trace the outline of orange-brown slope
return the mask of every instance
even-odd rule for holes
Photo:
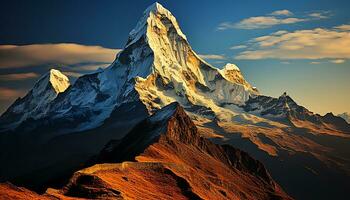
[[[10,183],[0,183],[0,200],[9,200],[13,199],[20,200],[48,200],[52,198],[46,196],[40,195],[36,193],[31,191],[24,188],[15,186]]]
[[[249,199],[291,199],[272,179],[262,164],[245,153],[229,146],[220,146],[200,137],[196,127],[180,106],[175,103],[164,108],[137,126],[115,147],[109,145],[100,155],[100,162],[111,162],[134,158],[136,162],[124,162],[120,164],[98,164],[76,173],[67,186],[60,193],[65,195],[92,198],[105,196],[132,199]],[[81,179],[95,180],[82,182]],[[97,194],[101,196],[90,196]]]

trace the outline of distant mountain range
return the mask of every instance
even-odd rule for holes
[[[42,77],[38,81],[25,97],[17,99],[0,118],[0,179],[45,194],[41,196],[25,189],[21,189],[7,183],[0,186],[0,198],[8,195],[12,198],[34,195],[38,198],[63,198],[71,197],[94,198],[136,198],[155,199],[157,195],[161,199],[243,199],[326,199],[334,198],[340,199],[346,195],[350,171],[350,125],[344,119],[330,113],[323,116],[314,113],[299,105],[285,93],[278,98],[263,95],[243,77],[241,70],[236,65],[228,63],[221,69],[215,68],[200,58],[191,47],[174,16],[158,2],[146,9],[136,26],[130,33],[124,49],[118,53],[114,62],[108,67],[80,77],[72,84],[63,73],[53,69]],[[62,189],[45,189],[49,187]]]

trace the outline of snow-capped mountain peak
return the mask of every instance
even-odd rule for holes
[[[39,80],[35,83],[33,88],[32,90],[32,94],[37,95],[41,94],[46,91],[44,90],[53,89],[56,94],[63,92],[69,87],[70,83],[68,77],[63,74],[58,70],[54,69],[50,69],[49,71],[39,78]]]
[[[242,74],[240,69],[236,65],[231,63],[227,63],[220,71],[221,74],[228,80],[234,83],[237,83],[241,84],[247,88],[251,89],[257,92],[258,92],[256,88],[251,86],[244,78]]]
[[[161,28],[162,25],[157,19],[161,17],[164,18],[168,19],[171,24],[172,22],[172,24],[176,31],[182,38],[186,40],[186,37],[182,32],[176,19],[169,10],[165,9],[162,5],[157,2],[156,2],[151,5],[144,11],[143,15],[133,30],[130,32],[128,41],[126,46],[124,47],[126,48],[134,42],[135,42],[141,37],[144,35],[148,35],[149,32],[153,30],[150,29],[152,26]]]
[[[213,108],[222,103],[242,104],[247,100],[249,96],[257,94],[257,90],[253,89],[244,79],[240,72],[235,79],[231,79],[222,74],[220,70],[208,64],[204,61],[194,52],[186,38],[182,32],[177,21],[173,15],[159,3],[155,3],[146,9],[143,16],[135,27],[131,32],[126,47],[118,56],[118,61],[124,65],[128,65],[129,77],[136,80],[135,88],[144,104],[151,110],[155,108],[159,108],[172,102],[177,101],[189,105],[198,104],[208,106]],[[213,97],[216,105],[209,106],[214,102],[207,101]],[[116,61],[114,67],[119,66]],[[227,70],[228,72],[233,70]]]
[[[46,103],[50,102],[54,99],[55,99],[58,94],[65,91],[69,86],[70,84],[68,77],[63,74],[58,70],[54,69],[50,69],[49,71],[39,78],[39,79],[34,85],[34,86],[30,92],[33,97],[34,102],[32,102],[33,104],[39,102],[43,103],[46,102]]]
[[[240,70],[237,65],[231,63],[227,63],[223,68],[222,70],[225,71],[235,70],[236,71],[240,71]]]
[[[39,118],[45,115],[49,108],[49,104],[56,98],[58,94],[64,92],[70,85],[68,77],[63,74],[58,70],[52,69],[40,77],[31,90],[22,98],[18,98],[7,110],[0,118],[1,125],[0,129],[10,129],[15,127],[24,121],[29,118]]]
[[[59,93],[63,92],[69,87],[70,83],[68,77],[66,76],[58,70],[54,69],[50,69],[49,74],[49,81],[56,92]]]
[[[232,70],[237,68],[232,65],[223,71],[210,65],[201,59],[192,48],[181,30],[177,21],[173,15],[158,2],[148,7],[134,29],[130,32],[128,40],[123,50],[119,52],[114,62],[104,70],[80,77],[72,86],[50,104],[47,109],[36,116],[45,117],[53,120],[62,119],[62,124],[67,124],[71,126],[64,131],[80,131],[94,128],[102,124],[111,114],[117,108],[123,104],[137,102],[142,103],[150,113],[173,102],[178,102],[186,108],[193,107],[204,107],[210,109],[217,115],[229,120],[236,111],[228,110],[221,105],[243,105],[250,97],[258,95],[258,91],[249,84],[243,77],[240,70]],[[64,84],[64,78],[53,70],[50,77],[55,77],[54,81],[50,81],[55,87],[56,91],[61,91],[69,84]],[[65,119],[77,119],[77,123],[64,123]]]

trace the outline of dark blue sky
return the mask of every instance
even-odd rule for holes
[[[264,94],[277,96],[287,91],[300,103],[317,112],[324,113],[330,111],[338,113],[342,111],[350,111],[350,106],[346,101],[350,96],[342,93],[341,91],[350,91],[350,68],[347,56],[323,55],[316,59],[303,58],[293,59],[280,58],[246,59],[238,59],[234,58],[245,49],[233,50],[229,47],[240,45],[248,45],[249,41],[257,37],[268,35],[281,30],[292,32],[302,30],[313,30],[317,28],[332,30],[337,26],[350,23],[350,1],[344,0],[224,0],[217,1],[200,0],[176,0],[171,1],[158,1],[174,14],[192,46],[197,53],[221,55],[224,59],[213,59],[208,61],[219,68],[227,62],[236,63],[241,69],[248,81],[259,88]],[[136,24],[146,7],[155,2],[151,1],[92,0],[88,1],[56,0],[47,0],[27,1],[13,0],[9,1],[2,1],[0,8],[0,45],[18,45],[60,43],[74,43],[86,45],[96,45],[116,49],[122,48],[126,41],[129,32]],[[224,22],[237,23],[244,19],[257,16],[272,17],[268,14],[278,10],[287,10],[293,13],[292,17],[306,19],[302,22],[274,25],[266,28],[252,29],[229,28],[225,30],[218,30],[218,26]],[[0,76],[13,72],[21,72],[22,68],[0,67]],[[0,81],[0,87],[20,86],[21,82],[12,83]],[[311,19],[309,15],[316,12],[323,13],[326,18]],[[320,100],[324,91],[331,91],[333,104],[328,98]],[[43,68],[36,68],[23,68],[23,72],[33,71],[43,73]],[[34,83],[36,79],[24,81],[24,88],[28,89],[29,83]],[[1,100],[0,110],[9,103]],[[280,18],[288,16],[276,16]],[[342,106],[332,106],[336,104]]]
[[[22,0],[10,0],[2,3],[0,9],[0,44],[26,44],[70,42],[91,45],[100,45],[111,48],[121,48],[125,43],[128,33],[135,25],[145,8],[155,1],[149,0],[138,1],[122,0],[91,0],[87,1],[77,0],[38,0],[34,1]],[[258,31],[244,30],[235,30],[224,32],[214,31],[218,24],[225,21],[238,21],[247,17],[263,15],[276,10],[287,9],[298,13],[322,10],[336,10],[338,16],[323,25],[332,24],[336,21],[344,21],[349,20],[348,10],[350,6],[349,1],[315,0],[239,0],[222,0],[218,1],[212,0],[178,0],[174,1],[158,1],[175,15],[191,43],[198,51],[222,51],[221,47],[249,39],[253,37],[280,29],[281,27]],[[314,27],[311,23],[302,27]],[[284,29],[290,29],[284,25]]]

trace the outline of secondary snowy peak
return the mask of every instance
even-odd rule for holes
[[[236,71],[240,71],[240,70],[237,65],[231,63],[227,63],[223,68],[222,71],[233,71],[231,70]]]
[[[69,78],[62,73],[58,70],[54,69],[51,69],[49,72],[49,81],[51,85],[56,92],[56,93],[60,93],[65,91],[69,86],[70,85]]]
[[[258,92],[256,88],[251,86],[244,78],[240,70],[236,65],[231,63],[227,63],[220,71],[225,78],[230,81],[234,83],[238,83],[243,85],[247,88],[251,89],[257,92]]]
[[[49,108],[49,104],[56,98],[58,94],[65,91],[69,87],[70,83],[68,77],[63,74],[59,71],[54,69],[52,69],[39,78],[39,79],[34,85],[32,89],[22,98],[18,98],[8,109],[0,118],[1,125],[0,129],[8,129],[14,128],[19,124],[25,120],[29,118],[39,118],[45,115]]]
[[[63,74],[58,70],[54,69],[50,69],[47,73],[42,76],[35,84],[32,90],[31,91],[34,95],[40,95],[49,90],[50,94],[52,89],[52,94],[57,94],[55,95],[50,95],[50,100],[56,96],[59,93],[63,92],[69,87],[70,83],[68,77]],[[37,97],[40,98],[39,96]]]

